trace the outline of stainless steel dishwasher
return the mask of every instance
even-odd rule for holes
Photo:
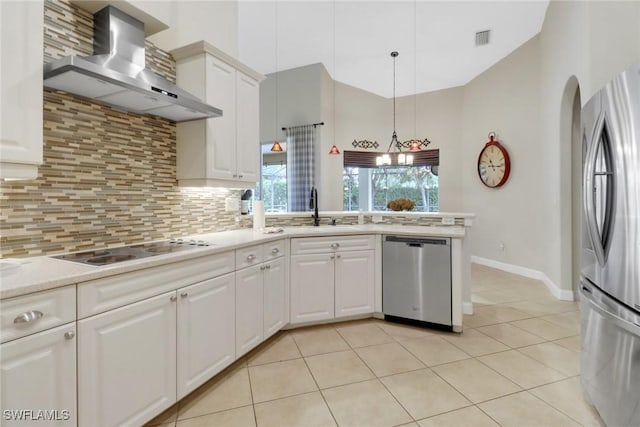
[[[382,275],[383,299],[383,311],[385,319],[400,321],[406,320],[451,328],[452,324],[451,267],[451,238],[421,238],[401,236],[384,235],[382,251],[383,268]]]

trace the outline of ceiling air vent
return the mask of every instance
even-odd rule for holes
[[[486,31],[482,31],[476,32],[475,39],[475,45],[477,46],[481,46],[489,44],[490,38],[490,30],[484,30]]]

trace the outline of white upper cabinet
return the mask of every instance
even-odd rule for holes
[[[265,78],[223,52],[205,42],[199,42],[171,51],[177,62],[177,84],[209,104],[221,109],[223,113],[222,117],[179,123],[177,125],[177,177],[181,186],[206,186],[245,187],[249,184],[254,185],[259,179],[259,82]]]
[[[43,158],[43,24],[44,5],[43,1],[0,1],[0,27],[2,43],[0,49],[0,98],[2,102],[0,109],[0,178],[21,179],[36,179],[38,174],[38,166],[42,164]]]

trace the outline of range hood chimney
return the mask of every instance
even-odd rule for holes
[[[69,56],[44,64],[44,86],[104,102],[118,109],[136,113],[156,115],[178,122],[222,116],[222,110],[206,104],[196,97],[178,87],[173,83],[145,68],[145,36],[143,23],[112,6],[107,6],[94,14],[94,55],[89,57]]]

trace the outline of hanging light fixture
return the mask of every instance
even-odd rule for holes
[[[333,89],[333,137],[334,143],[330,149],[329,154],[332,155],[339,155],[340,151],[335,144],[336,138],[335,139],[336,131],[336,118],[335,107],[336,103],[335,98],[335,90],[336,68],[336,64],[335,59],[336,57],[335,52],[336,22],[335,16],[336,14],[336,10],[335,0],[333,2],[333,75],[332,79]]]
[[[395,164],[403,166],[412,165],[414,158],[413,154],[408,154],[402,151],[403,148],[408,148],[410,152],[420,151],[423,145],[425,148],[430,142],[426,139],[422,141],[414,139],[402,142],[398,140],[396,129],[396,100],[395,89],[396,59],[399,54],[396,50],[390,54],[393,59],[393,131],[391,140],[387,152],[381,155],[376,158],[376,166],[389,166],[393,163],[393,159],[395,156]]]
[[[276,139],[273,144],[270,150],[270,151],[275,152],[282,152],[283,150],[283,149],[279,142]]]
[[[282,152],[283,150],[282,146],[278,141],[278,65],[278,17],[277,0],[274,5],[275,11],[275,98],[275,125],[274,142],[270,150],[272,152]]]

